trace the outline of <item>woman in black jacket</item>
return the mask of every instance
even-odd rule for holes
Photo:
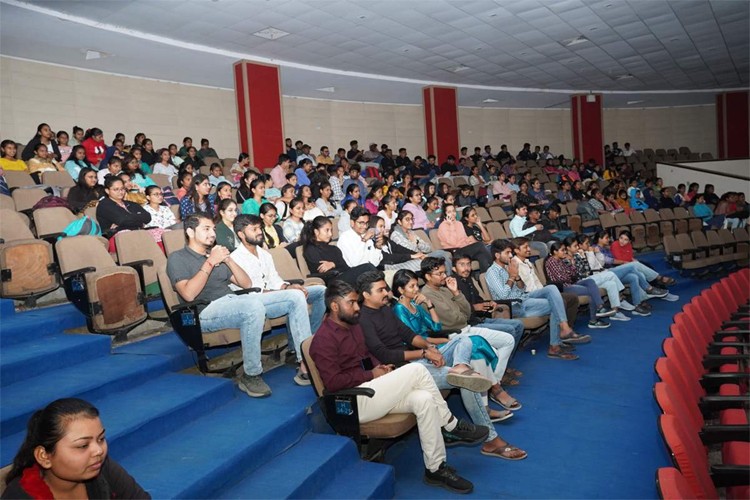
[[[61,154],[59,150],[57,142],[54,138],[54,134],[49,125],[45,123],[41,123],[37,128],[37,131],[34,137],[32,137],[26,145],[22,153],[21,158],[23,161],[27,161],[34,157],[37,144],[43,143],[48,146],[48,151],[50,144],[52,149],[54,156],[57,161],[61,161]]]
[[[60,498],[72,496],[84,498],[150,499],[150,495],[118,464],[108,456],[108,447],[103,426],[97,408],[86,401],[75,398],[57,399],[43,409],[35,412],[29,420],[27,434],[13,461],[12,469],[5,479],[6,488],[1,498]]]
[[[96,202],[105,195],[103,188],[97,184],[97,171],[89,167],[85,167],[80,170],[76,186],[72,187],[67,197],[68,202],[75,213],[81,212],[90,204]]]
[[[375,270],[374,265],[367,263],[351,268],[345,261],[339,248],[330,244],[332,237],[332,225],[331,220],[323,216],[318,216],[306,223],[302,231],[301,238],[303,249],[303,255],[312,276],[322,278],[327,284],[334,280],[342,280],[356,287],[356,280],[359,275],[365,272]]]
[[[421,261],[426,255],[420,252],[413,252],[389,239],[385,227],[385,222],[383,218],[379,216],[371,215],[369,221],[369,227],[375,230],[375,246],[382,251],[383,258],[379,267],[383,267],[384,270],[396,270],[407,269],[416,272],[420,271]]]
[[[106,197],[101,200],[97,206],[96,217],[104,235],[110,237],[122,230],[135,230],[144,228],[151,220],[151,215],[140,205],[133,202],[125,201],[126,189],[122,179],[114,176],[107,176],[104,185]]]

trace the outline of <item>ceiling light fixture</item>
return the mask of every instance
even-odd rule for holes
[[[335,91],[335,87],[331,86],[332,87],[326,87],[314,89],[317,91],[330,93],[334,93]]]
[[[85,56],[85,60],[94,60],[101,59],[112,55],[101,51],[90,49],[82,49],[81,53],[82,52]]]
[[[487,98],[482,101],[484,103],[495,103],[499,102],[499,100],[491,98]]]
[[[631,101],[627,101],[627,105],[632,105],[642,103],[646,101],[642,100],[629,100]]]
[[[469,70],[470,69],[467,65],[459,64],[459,65],[447,69],[452,72],[457,73]]]
[[[253,33],[253,35],[270,40],[276,40],[288,35],[290,33],[271,27],[269,27],[262,30]]]
[[[619,75],[613,78],[617,81],[620,81],[634,78],[634,76],[632,74],[628,73],[626,74]]]
[[[576,45],[583,43],[589,42],[589,39],[583,35],[578,36],[570,39],[564,40],[561,42],[564,46],[568,47]]]

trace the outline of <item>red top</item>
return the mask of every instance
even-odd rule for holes
[[[101,161],[105,156],[107,147],[103,141],[96,141],[92,136],[81,143],[84,148],[86,153],[86,157],[89,162],[96,166],[98,166]]]
[[[614,259],[625,262],[630,262],[634,261],[634,256],[632,244],[628,243],[627,245],[623,246],[617,241],[612,243],[610,248]]]

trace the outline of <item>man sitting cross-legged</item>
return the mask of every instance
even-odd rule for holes
[[[497,353],[498,361],[496,365],[490,369],[488,375],[493,380],[493,384],[488,397],[507,410],[513,411],[521,409],[522,405],[506,392],[500,384],[515,346],[515,341],[512,335],[502,330],[486,328],[482,325],[478,326],[471,326],[468,322],[472,312],[471,305],[460,291],[455,277],[447,277],[444,259],[429,256],[422,261],[422,273],[425,284],[422,288],[422,293],[435,307],[437,315],[440,319],[444,330],[453,331],[470,336],[477,335],[485,339]]]
[[[488,428],[461,421],[452,415],[426,367],[420,363],[411,363],[399,368],[389,365],[384,365],[368,351],[359,322],[359,297],[352,286],[339,280],[333,280],[327,288],[325,298],[328,315],[314,336],[310,348],[310,354],[314,360],[327,391],[334,392],[355,387],[372,388],[375,392],[374,397],[357,396],[359,421],[364,423],[376,420],[390,413],[412,413],[416,416],[425,467],[424,481],[430,485],[441,486],[459,493],[470,493],[473,489],[472,483],[459,476],[454,468],[447,464],[445,446],[443,435],[444,431],[468,444],[477,444],[484,441],[489,432]]]
[[[228,249],[219,245],[214,245],[216,237],[215,227],[211,217],[202,213],[194,213],[184,220],[184,229],[188,242],[184,248],[171,254],[168,259],[167,272],[171,282],[178,294],[181,302],[202,301],[208,303],[197,307],[202,330],[208,332],[231,328],[240,328],[244,372],[238,381],[239,389],[253,397],[270,396],[271,390],[261,377],[262,372],[260,346],[266,311],[257,294],[235,295],[230,287],[230,283],[242,288],[249,288],[253,285],[246,272],[233,260]]]
[[[493,299],[497,300],[510,299],[520,300],[520,305],[514,306],[514,311],[518,311],[519,317],[550,315],[550,345],[546,355],[551,358],[567,360],[575,360],[579,357],[561,347],[563,343],[581,344],[590,342],[590,336],[575,333],[569,323],[562,296],[557,288],[553,285],[548,285],[533,291],[526,291],[524,282],[519,275],[519,261],[513,258],[513,244],[508,240],[497,240],[492,243],[492,251],[495,262],[488,271],[486,277],[488,286]]]
[[[293,344],[300,367],[294,381],[299,385],[311,385],[305,366],[301,363],[300,344],[320,327],[325,311],[324,299],[325,287],[320,285],[306,287],[287,283],[279,276],[270,253],[262,248],[264,237],[262,232],[263,222],[260,217],[253,215],[238,215],[234,221],[233,228],[241,244],[230,256],[249,276],[253,287],[260,288],[262,293],[258,296],[265,308],[267,317],[274,318],[288,316],[288,332],[290,336],[290,349]],[[313,306],[309,317],[307,303]]]

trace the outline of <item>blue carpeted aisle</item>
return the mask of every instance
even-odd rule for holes
[[[110,454],[124,466],[154,498],[212,498],[337,497],[352,495],[363,497],[393,497],[394,479],[391,466],[361,462],[352,440],[328,434],[312,434],[308,408],[316,401],[311,388],[293,385],[294,369],[283,367],[272,371],[264,377],[275,393],[269,398],[256,401],[239,392],[231,380],[174,373],[193,365],[193,358],[173,333],[111,350],[107,336],[63,334],[61,330],[81,325],[82,318],[70,305],[16,314],[8,301],[0,301],[0,466],[9,465],[25,434],[25,426],[32,412],[57,398],[75,396],[87,399],[99,408],[107,432]],[[332,484],[345,485],[343,490],[330,489]]]
[[[652,298],[653,314],[646,318],[634,316],[630,322],[612,322],[613,326],[605,330],[588,330],[585,325],[586,318],[579,315],[576,330],[593,335],[593,343],[577,347],[581,360],[570,362],[547,359],[544,342],[537,343],[535,357],[528,350],[520,351],[512,365],[524,373],[521,385],[508,389],[524,406],[511,420],[494,425],[501,437],[529,452],[527,460],[513,462],[482,456],[477,448],[452,448],[448,450],[448,461],[475,484],[475,496],[482,498],[657,498],[653,476],[658,467],[670,464],[656,426],[658,408],[652,397],[652,388],[656,378],[653,368],[655,360],[662,355],[661,342],[668,335],[672,317],[694,296],[713,282],[684,279],[668,271],[661,260],[661,252],[640,257],[658,270],[680,280],[671,290],[681,297],[676,303]],[[449,497],[452,493],[423,485],[421,456],[416,435],[391,449],[386,460],[396,469],[396,496],[400,498]],[[455,412],[460,413],[460,398],[452,395],[449,402]]]

